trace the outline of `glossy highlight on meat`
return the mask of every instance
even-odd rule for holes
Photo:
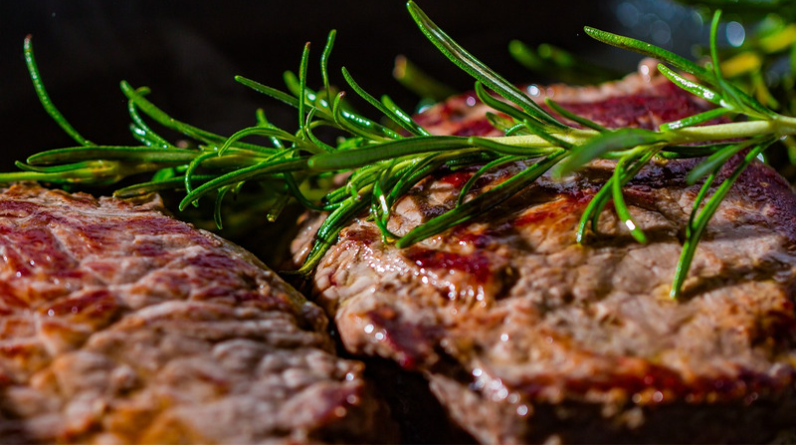
[[[425,375],[432,390],[453,420],[482,443],[583,442],[587,443],[754,442],[770,441],[780,429],[796,426],[796,317],[793,312],[796,276],[796,196],[788,183],[769,167],[755,162],[744,172],[720,206],[699,245],[681,300],[668,298],[688,218],[701,184],[689,186],[684,177],[698,160],[654,160],[623,189],[631,214],[650,240],[647,244],[636,243],[608,203],[595,230],[583,246],[575,241],[576,226],[587,203],[611,175],[613,162],[599,159],[580,172],[559,180],[546,176],[483,216],[403,250],[385,242],[373,223],[364,218],[352,223],[322,260],[312,279],[317,299],[333,317],[348,352],[378,356]],[[644,70],[617,82],[578,89],[561,85],[535,88],[536,98],[551,97],[563,106],[607,127],[627,126],[649,128],[707,110],[710,105],[671,85],[666,79]],[[388,227],[399,236],[455,205],[464,171],[428,177],[396,204]],[[415,118],[433,134],[455,134],[477,128],[480,135],[498,135],[498,130],[484,128],[486,107],[467,94],[447,100]],[[519,162],[486,174],[470,193],[495,185],[527,166]],[[308,220],[302,237],[294,242],[298,262],[322,214]]]
[[[0,443],[303,443],[390,440],[390,426],[381,422],[386,409],[373,397],[362,377],[363,364],[336,357],[324,314],[242,248],[162,214],[160,200],[152,196],[133,202],[48,190],[34,184],[18,184],[0,192]]]

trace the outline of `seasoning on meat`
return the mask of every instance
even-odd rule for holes
[[[483,443],[549,442],[756,442],[770,440],[781,427],[795,425],[796,318],[793,306],[796,264],[796,196],[785,180],[761,162],[748,167],[720,206],[698,248],[682,298],[673,301],[668,295],[684,232],[699,185],[687,186],[684,177],[697,160],[687,160],[654,161],[626,186],[624,194],[633,217],[649,237],[648,244],[636,243],[608,204],[600,216],[597,233],[584,245],[576,244],[576,225],[588,201],[611,175],[612,161],[596,161],[584,170],[558,181],[546,176],[484,216],[403,250],[382,241],[378,227],[363,217],[343,230],[312,276],[318,301],[332,314],[347,351],[393,359],[405,369],[423,372],[451,417]],[[585,88],[533,87],[539,98],[550,94],[560,104],[603,125],[650,128],[706,110],[707,105],[646,70],[615,83]],[[455,204],[459,188],[474,170],[439,173],[419,184],[397,204],[388,228],[400,236]],[[484,125],[484,106],[463,95],[438,105],[416,119],[434,134],[498,134]],[[484,176],[470,193],[485,190],[526,167],[519,162]],[[320,217],[310,217],[293,249],[300,263]]]

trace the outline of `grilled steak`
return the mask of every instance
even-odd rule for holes
[[[584,207],[613,171],[611,162],[599,161],[560,182],[546,176],[484,217],[402,250],[383,242],[377,226],[363,218],[343,230],[336,245],[326,255],[312,278],[318,301],[333,315],[344,345],[350,352],[384,357],[427,376],[431,388],[454,419],[480,441],[492,443],[541,442],[750,442],[770,440],[780,428],[796,425],[794,285],[796,281],[796,196],[788,184],[772,169],[758,162],[747,169],[719,208],[699,246],[682,299],[667,298],[684,231],[699,186],[686,186],[685,175],[697,160],[654,161],[623,190],[632,214],[650,240],[645,246],[634,241],[608,204],[602,214],[596,236],[582,247],[575,242],[575,228]],[[644,69],[619,82],[593,87],[529,87],[539,97],[550,94],[565,107],[607,126],[635,126],[649,128],[705,110],[706,105]],[[441,172],[419,184],[397,205],[389,227],[400,235],[454,205],[460,188],[473,171]],[[484,109],[471,94],[450,100],[417,117],[418,122],[437,134],[499,134],[484,120]],[[300,262],[321,216],[309,218],[293,249]],[[514,164],[484,177],[476,186],[482,190],[505,179],[526,166]]]
[[[0,303],[0,443],[239,443],[372,441],[390,432],[377,424],[383,408],[376,402],[362,378],[363,364],[338,358],[326,330],[328,321],[321,309],[307,301],[245,250],[162,214],[155,197],[136,203],[49,190],[31,184],[14,186],[0,193],[0,249],[2,253]]]

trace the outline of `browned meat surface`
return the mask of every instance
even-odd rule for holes
[[[47,190],[35,185],[16,185],[0,193],[0,410],[0,443],[284,443],[364,441],[391,437],[388,428],[379,428],[378,417],[384,413],[362,379],[363,364],[338,358],[326,330],[328,321],[321,309],[310,303],[247,252],[212,235],[161,214],[158,199],[134,203]]]
[[[610,162],[596,162],[586,170],[558,182],[546,177],[485,216],[404,250],[383,242],[376,226],[362,218],[343,230],[337,244],[327,253],[313,277],[317,299],[333,316],[345,346],[351,353],[381,356],[424,374],[451,417],[482,442],[752,442],[770,440],[780,428],[796,425],[794,285],[796,281],[796,197],[789,185],[770,168],[758,163],[749,168],[723,202],[698,250],[681,300],[667,298],[685,226],[699,186],[686,186],[684,176],[693,161],[657,161],[627,186],[625,195],[634,217],[651,240],[644,246],[632,240],[609,204],[601,216],[598,234],[584,247],[575,242],[575,228],[584,207],[612,171]],[[620,82],[589,88],[529,88],[605,125],[634,125],[648,128],[704,110],[706,106],[660,78],[645,76],[643,71]],[[428,178],[397,204],[390,228],[402,234],[454,204],[460,187],[473,173],[459,171]],[[465,95],[436,106],[416,119],[434,132],[446,134],[495,134],[483,118],[484,108]],[[293,248],[299,261],[320,218],[310,218]],[[504,179],[524,166],[512,165],[480,181],[481,189]]]

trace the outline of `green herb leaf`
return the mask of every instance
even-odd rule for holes
[[[607,132],[606,128],[586,118],[577,115],[569,111],[550,98],[546,98],[545,102],[551,109],[565,118],[577,123],[586,128],[589,128],[599,132]]]
[[[398,107],[390,102],[394,108],[389,107],[377,100],[358,85],[354,80],[350,73],[344,67],[341,72],[348,84],[354,89],[356,93],[394,122],[409,132],[414,135],[427,135],[428,133],[415,124],[407,117],[406,113],[401,110],[397,113],[392,110]]]
[[[563,125],[545,111],[519,89],[492,70],[461,47],[435,24],[413,1],[408,1],[407,7],[414,20],[426,37],[445,55],[455,64],[479,81],[506,99],[516,104],[525,112],[541,122],[554,127],[563,128]]]
[[[727,162],[731,157],[759,141],[753,139],[732,145],[714,153],[696,166],[689,172],[686,178],[686,182],[691,186],[708,174],[717,172],[719,168]]]
[[[646,244],[647,240],[643,232],[638,226],[634,220],[624,200],[622,189],[622,179],[625,174],[624,168],[625,158],[622,158],[617,162],[614,173],[614,177],[611,186],[612,196],[617,215],[625,226],[629,229],[631,234],[639,243]]]
[[[409,138],[383,143],[377,146],[345,151],[315,155],[310,159],[308,164],[310,168],[321,170],[337,170],[361,167],[377,161],[405,156],[444,150],[456,149],[467,146],[467,138],[454,136],[430,136]]]
[[[584,29],[587,35],[601,42],[620,48],[636,52],[662,61],[673,66],[678,69],[694,75],[699,79],[709,80],[712,84],[715,80],[711,72],[689,60],[676,54],[651,44],[631,38],[622,36],[587,26]]]
[[[733,111],[723,108],[717,108],[695,115],[675,121],[660,125],[660,130],[665,132],[698,125],[726,115]]]
[[[55,106],[49,96],[43,85],[33,51],[32,36],[28,34],[24,41],[24,55],[27,68],[36,93],[44,109],[57,124],[71,137],[79,144],[85,146],[91,146],[95,144],[85,138],[78,132],[72,126]]]
[[[566,150],[559,150],[488,191],[435,218],[412,230],[397,241],[396,246],[400,248],[407,247],[420,241],[440,233],[454,226],[470,220],[484,213],[513,196],[547,171],[564,157]]]
[[[608,152],[629,149],[644,145],[650,145],[667,141],[667,137],[663,134],[647,130],[635,128],[625,128],[601,133],[587,142],[573,150],[572,154],[563,164],[558,175],[564,176],[578,170],[589,162]]]
[[[735,168],[733,172],[714,192],[703,208],[699,211],[699,206],[706,195],[716,175],[712,175],[702,188],[695,203],[686,233],[686,237],[676,269],[670,294],[671,299],[676,299],[681,295],[683,286],[695,254],[697,245],[707,227],[708,223],[715,213],[724,198],[740,175],[753,160],[775,141],[770,140],[758,145],[747,154],[742,162]]]

